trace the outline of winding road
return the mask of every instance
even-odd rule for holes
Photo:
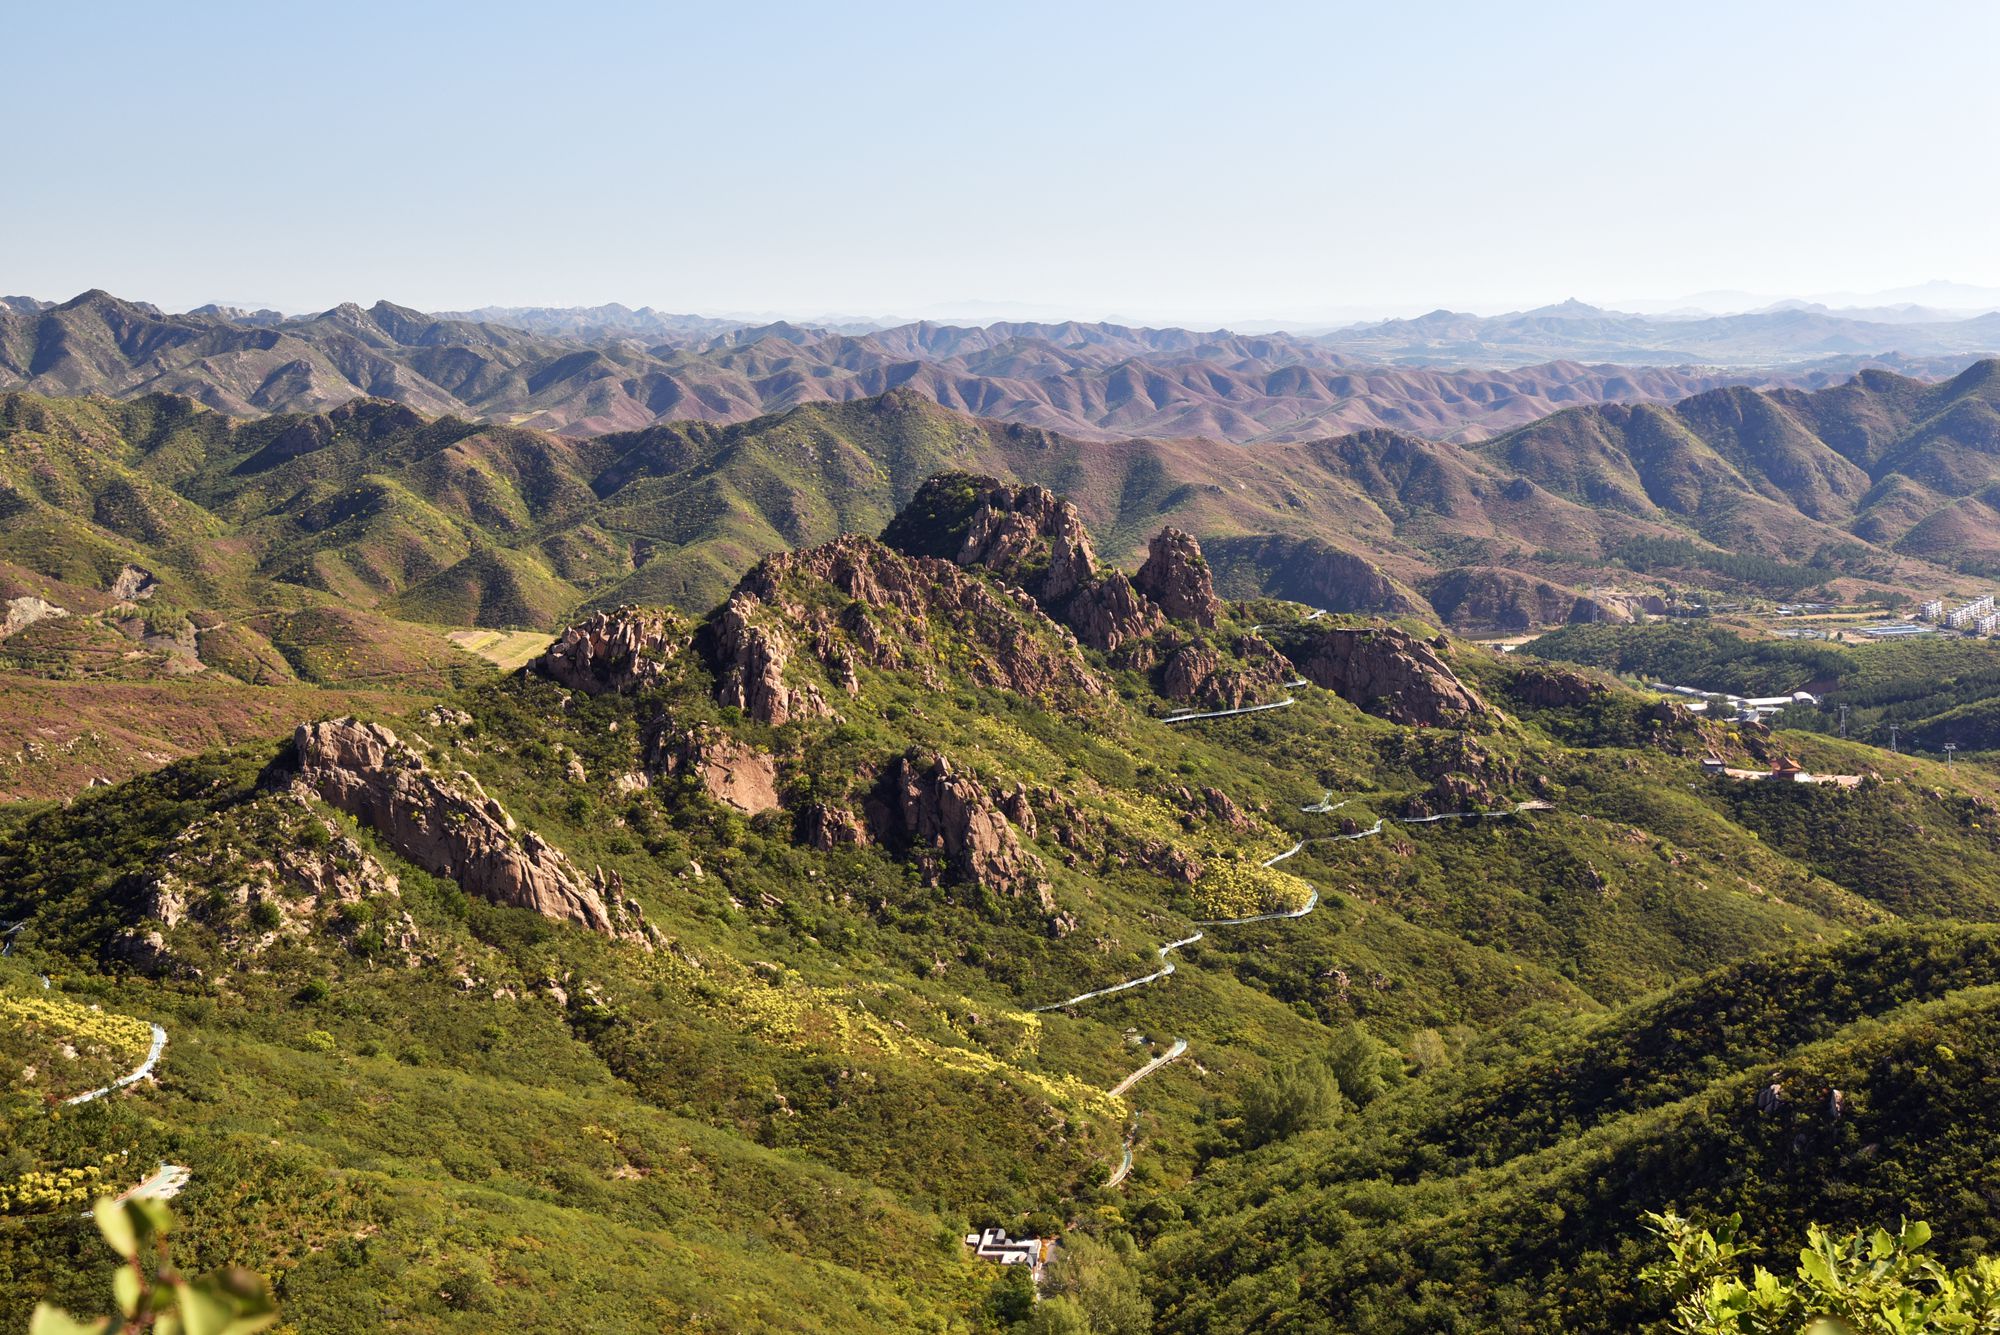
[[[1125,980],[1060,1001],[1032,1008],[1035,1014],[1061,1010],[1157,982],[1174,974],[1176,966],[1166,957],[1174,951],[1204,940],[1205,931],[1199,930],[1189,936],[1159,947],[1156,952],[1162,967],[1148,974]],[[1442,813],[1429,816],[1392,818],[1403,825],[1421,825],[1456,819],[1506,818],[1526,812],[1555,809],[1552,803],[1531,799],[1504,810]],[[1316,887],[1299,908],[1228,919],[1197,920],[1196,925],[1204,929],[1304,918],[1317,908],[1322,898]],[[1260,865],[1269,869],[1297,855],[1311,844],[1352,841],[1380,834],[1388,818],[1378,818],[1369,828],[1350,833],[1319,836],[1296,841],[1291,847],[1264,860]],[[1189,1046],[1184,1038],[1176,1038],[1170,1050],[1142,1066],[1108,1091],[1112,1097],[1124,1097],[1137,1083],[1183,1055]],[[1160,719],[1165,725],[1274,710],[1296,703],[1289,695],[1283,701],[1209,713],[1185,713]],[[1119,1187],[1128,1176],[1133,1166],[1137,1129],[1136,1120],[1126,1128],[1121,1164],[1106,1178],[1106,1187]],[[1325,790],[1317,803],[1300,807],[1301,812],[1327,814],[1347,806],[1354,798],[1333,802],[1333,790]],[[1309,621],[1327,615],[1321,609],[1303,619]],[[1302,680],[1285,683],[1288,688],[1307,684]]]
[[[1112,1097],[1121,1097],[1140,1081],[1184,1054],[1189,1047],[1185,1038],[1176,1038],[1168,1051],[1154,1058],[1121,1081],[1107,1092]]]
[[[92,1090],[63,1100],[64,1106],[80,1104],[104,1097],[116,1091],[146,1078],[151,1075],[161,1056],[168,1039],[167,1032],[156,1023],[151,1025],[151,1046],[145,1061],[136,1069],[107,1086]]]

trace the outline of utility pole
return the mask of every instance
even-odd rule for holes
[[[1957,744],[1948,742],[1942,745],[1942,750],[1945,752],[1948,766],[1953,763],[1953,753],[1958,749]]]

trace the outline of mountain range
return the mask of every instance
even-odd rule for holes
[[[1289,596],[1339,610],[1434,616],[1462,629],[1517,630],[1573,619],[1614,619],[1688,589],[1791,595],[1823,586],[1850,597],[1936,595],[2000,573],[2000,360],[1935,385],[1874,370],[1822,391],[1717,389],[1672,404],[1596,405],[1567,410],[1477,444],[1458,445],[1380,428],[1304,442],[1237,445],[1196,440],[1092,440],[950,413],[908,388],[855,402],[815,403],[729,426],[689,421],[583,438],[427,415],[389,399],[358,399],[328,411],[238,420],[173,394],[118,401],[0,395],[0,594],[91,611],[116,604],[128,569],[150,572],[156,620],[168,606],[245,631],[238,612],[316,606],[446,626],[547,629],[579,607],[635,602],[707,607],[763,554],[880,527],[931,472],[965,469],[1067,492],[1111,559],[1135,563],[1149,533],[1168,520],[1201,538],[1228,594]]]
[[[584,436],[685,419],[730,424],[813,402],[843,402],[901,388],[965,414],[1051,429],[1079,438],[1198,437],[1240,442],[1303,440],[1376,426],[1461,442],[1483,439],[1571,405],[1672,400],[1727,384],[1819,388],[1873,364],[1928,377],[1955,372],[1977,351],[2000,352],[2000,315],[1954,326],[1868,325],[1805,313],[1725,318],[1697,338],[1677,326],[1572,306],[1489,320],[1443,314],[1313,337],[1085,324],[908,325],[854,333],[782,323],[754,326],[613,307],[567,310],[507,308],[436,317],[385,302],[294,317],[211,306],[178,315],[92,291],[60,305],[11,298],[0,316],[0,385],[47,395],[179,393],[234,416],[327,409],[360,395],[390,399],[421,411]],[[1790,353],[1777,356],[1773,330],[1788,331]]]

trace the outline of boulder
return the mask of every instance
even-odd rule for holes
[[[375,829],[396,852],[429,871],[455,880],[466,892],[498,904],[524,908],[608,935],[616,934],[612,917],[601,896],[560,852],[531,831],[520,831],[499,803],[480,792],[476,780],[462,773],[450,781],[428,769],[423,759],[385,727],[348,718],[300,725],[293,737],[300,780],[327,803]]]

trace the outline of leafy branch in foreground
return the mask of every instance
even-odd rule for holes
[[[277,1311],[262,1276],[234,1266],[193,1278],[182,1276],[171,1265],[166,1237],[172,1226],[171,1210],[160,1200],[99,1200],[92,1211],[100,1233],[124,1263],[111,1276],[117,1315],[80,1320],[45,1302],[38,1304],[30,1321],[29,1335],[125,1335],[129,1332],[151,1331],[158,1335],[253,1335],[277,1322]]]
[[[1934,1332],[2000,1333],[2000,1258],[1983,1256],[1955,1271],[1922,1254],[1932,1232],[1923,1221],[1905,1221],[1894,1235],[1881,1228],[1838,1237],[1820,1224],[1810,1227],[1794,1278],[1785,1278],[1756,1265],[1745,1280],[1741,1261],[1752,1248],[1738,1241],[1742,1215],[1732,1215],[1711,1231],[1669,1212],[1646,1214],[1646,1222],[1666,1243],[1670,1259],[1644,1269],[1640,1278],[1663,1287],[1675,1303],[1668,1329],[1680,1335],[1927,1335]]]

